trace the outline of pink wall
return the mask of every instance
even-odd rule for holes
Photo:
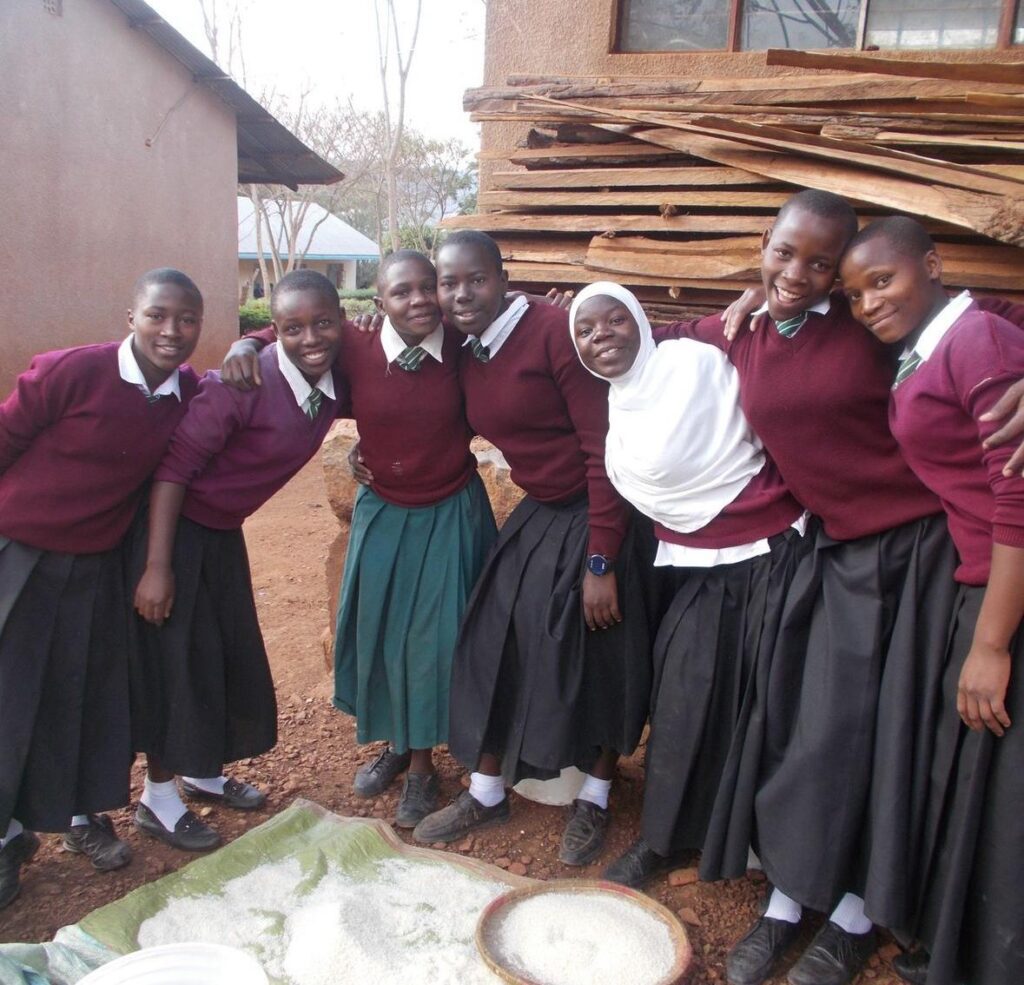
[[[199,285],[205,297],[204,337],[193,364],[203,368],[219,363],[220,355],[237,333],[237,158],[234,114],[225,104],[193,82],[186,69],[143,34],[130,29],[124,15],[107,0],[64,0],[62,17],[47,13],[41,0],[0,2],[0,168],[5,186],[0,198],[0,396],[8,393],[15,378],[37,351],[120,338],[126,333],[125,312],[134,278],[154,266],[183,268]]]

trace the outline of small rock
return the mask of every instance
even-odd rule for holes
[[[669,873],[668,880],[669,885],[674,887],[690,885],[696,883],[699,879],[699,874],[697,868],[693,867],[689,868],[674,870]]]
[[[878,976],[878,972],[870,968],[869,968],[862,971],[863,976],[868,979],[876,979]]]
[[[696,912],[691,907],[683,907],[678,910],[678,915],[685,924],[696,927],[701,927],[702,923]]]
[[[507,869],[511,864],[511,860],[507,857],[502,856],[494,860],[493,864],[497,867],[504,869]]]
[[[212,808],[209,806],[203,806],[199,811],[199,815],[202,817],[208,817],[212,812]]]
[[[447,844],[443,842],[434,842],[431,847],[434,849],[441,850],[447,848]]]
[[[519,858],[523,865],[528,866],[532,863],[533,859],[531,855],[523,855]]]
[[[461,841],[455,846],[458,851],[462,851],[464,852],[472,850],[474,845],[474,838],[470,835]]]
[[[527,867],[521,862],[516,861],[508,865],[507,871],[518,876],[525,876],[527,873]]]

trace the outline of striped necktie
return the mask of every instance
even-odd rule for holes
[[[793,337],[805,323],[809,313],[805,311],[792,318],[776,322],[776,328],[779,334],[787,338]]]
[[[400,368],[408,372],[418,372],[424,359],[427,354],[425,349],[421,345],[407,347],[396,357],[395,362]]]
[[[471,338],[470,343],[471,349],[473,354],[476,359],[483,363],[487,363],[490,358],[490,353],[489,348],[485,345],[477,338]]]
[[[163,395],[159,394],[156,394],[142,390],[147,400],[150,405],[154,404],[160,401]]]
[[[912,351],[900,364],[892,388],[895,389],[918,369],[923,360],[916,351]]]
[[[306,414],[311,420],[315,420],[319,411],[323,397],[322,392],[317,388],[313,388],[310,393],[307,399],[307,403]]]

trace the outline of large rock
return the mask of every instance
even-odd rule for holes
[[[333,671],[333,629],[336,616],[341,578],[348,543],[354,500],[358,485],[353,478],[347,458],[358,437],[354,422],[342,421],[335,426],[323,444],[322,459],[327,496],[331,507],[340,524],[339,532],[329,550],[326,565],[326,574],[329,597],[330,625],[323,636],[325,663],[328,672]],[[478,460],[480,474],[491,502],[499,528],[524,495],[522,490],[511,481],[508,466],[500,452],[494,446],[480,438],[475,438],[471,447]]]

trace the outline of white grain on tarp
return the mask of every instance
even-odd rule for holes
[[[502,957],[520,973],[543,985],[650,985],[664,979],[672,967],[675,956],[673,941],[666,925],[636,904],[618,897],[598,893],[552,892],[525,899],[509,909],[497,930],[495,943]]]
[[[221,893],[173,900],[139,928],[140,947],[179,942],[217,942],[240,947],[255,955],[273,980],[288,985],[333,985],[338,982],[415,985],[493,985],[497,981],[480,959],[474,944],[475,925],[481,909],[508,888],[501,884],[471,877],[452,867],[390,858],[352,874],[328,862],[317,879],[309,879],[295,861],[267,864],[225,884]]]

